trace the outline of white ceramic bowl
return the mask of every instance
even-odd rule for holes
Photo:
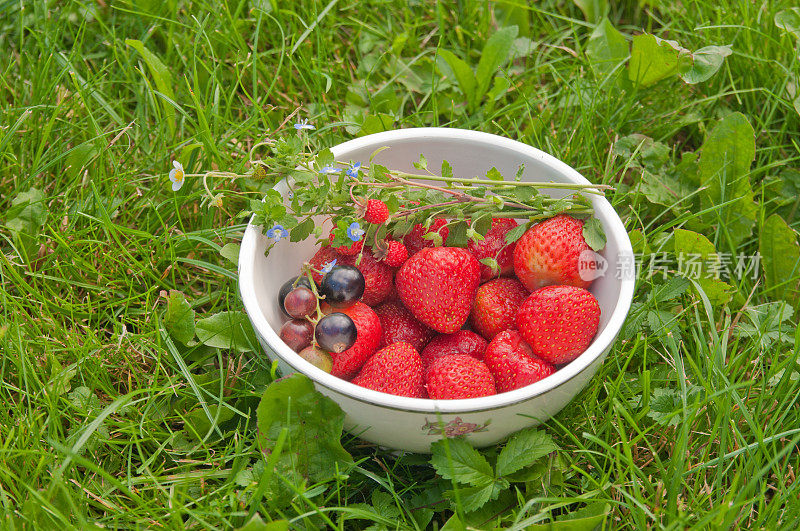
[[[258,226],[249,225],[242,242],[239,260],[239,283],[245,309],[267,356],[278,361],[283,376],[298,370],[312,379],[317,389],[338,403],[346,414],[346,428],[364,439],[390,448],[428,453],[430,444],[443,436],[466,435],[475,446],[486,446],[500,441],[511,433],[546,420],[563,408],[590,381],[611,348],[629,310],[634,289],[633,258],[630,240],[620,219],[606,199],[597,195],[591,195],[595,215],[601,222],[607,236],[607,245],[603,253],[608,265],[605,275],[595,280],[591,288],[601,307],[599,330],[593,342],[583,354],[545,379],[521,389],[488,397],[458,400],[434,400],[400,397],[369,390],[330,375],[301,358],[280,340],[278,333],[283,320],[276,304],[278,288],[315,252],[313,238],[297,244],[282,240],[265,256],[267,240]],[[349,141],[331,148],[337,160],[367,162],[373,151],[384,146],[390,147],[380,152],[375,161],[393,169],[415,172],[411,164],[424,154],[430,168],[438,168],[444,158],[449,161],[456,176],[482,176],[494,165],[504,176],[513,176],[521,164],[525,165],[523,179],[527,181],[589,184],[587,180],[570,166],[537,149],[519,142],[487,133],[445,128],[417,128],[378,133]],[[279,183],[275,188],[286,193],[286,183]],[[552,196],[562,196],[564,191],[550,190]]]

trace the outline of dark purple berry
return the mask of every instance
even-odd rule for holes
[[[295,276],[293,277],[283,284],[278,293],[278,305],[281,311],[285,315],[289,316],[284,306],[284,301],[289,292],[290,292],[297,287],[304,287],[311,290],[311,286],[306,275],[302,277]],[[297,282],[297,286],[294,286],[295,282]]]
[[[336,312],[325,316],[318,321],[315,331],[315,340],[322,349],[329,352],[340,353],[350,348],[356,342],[357,334],[356,326],[351,318],[343,313]]]
[[[320,287],[320,294],[325,296],[325,301],[331,306],[335,308],[346,308],[351,306],[357,302],[363,295],[365,288],[365,279],[361,272],[355,266],[345,265],[343,266],[334,266],[323,278]]]
[[[293,351],[299,352],[311,345],[312,339],[314,332],[314,328],[312,323],[306,320],[294,319],[283,324],[281,328],[279,336]]]

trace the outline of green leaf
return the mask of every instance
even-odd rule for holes
[[[482,264],[485,265],[491,269],[493,275],[498,275],[500,272],[500,268],[499,264],[496,259],[492,258],[484,258],[478,261]]]
[[[534,428],[527,428],[513,435],[498,456],[496,470],[498,476],[507,476],[521,469],[531,465],[539,459],[558,449],[549,434]]]
[[[800,39],[800,8],[796,7],[779,11],[774,18],[774,22],[776,26],[793,35],[798,39]]]
[[[237,531],[288,531],[289,527],[289,522],[285,520],[278,520],[267,523],[263,521],[259,514],[256,513],[245,525],[237,529]],[[269,5],[269,2],[261,2]]]
[[[261,399],[257,411],[257,442],[261,450],[267,454],[272,452],[281,432],[287,428],[286,442],[276,464],[276,472],[293,474],[312,482],[324,482],[336,477],[337,473],[346,473],[353,464],[352,456],[340,445],[345,414],[334,401],[316,391],[310,379],[298,372],[269,384]],[[271,481],[278,489],[283,483],[274,476]]]
[[[487,98],[489,102],[493,102],[497,100],[505,94],[510,86],[511,82],[508,78],[501,75],[494,77],[491,89],[487,93]]]
[[[171,73],[168,67],[139,40],[127,39],[125,43],[138,51],[145,61],[155,82],[158,91],[174,102],[175,98]],[[170,129],[174,131],[175,123],[175,109],[171,103],[163,100],[162,104]]]
[[[557,520],[543,524],[534,524],[527,527],[527,531],[592,531],[596,529],[603,529],[603,525],[611,508],[607,503],[601,502],[595,502],[575,511],[559,516]]]
[[[614,153],[628,159],[634,158],[633,165],[639,165],[640,164],[654,172],[660,173],[668,162],[671,150],[668,146],[645,135],[639,134],[631,134],[620,139],[614,144],[613,149]]]
[[[364,118],[357,136],[363,136],[380,132],[388,131],[392,129],[394,125],[394,118],[390,115],[385,113],[369,114]]]
[[[98,153],[98,152],[94,145],[88,142],[77,146],[71,150],[66,162],[66,168],[65,168],[67,176],[70,180],[75,179],[80,173],[92,160]]]
[[[714,75],[721,67],[725,58],[732,53],[730,46],[708,46],[698,50],[681,60],[681,78],[687,83],[694,84],[706,81]]]
[[[592,218],[587,219],[584,225],[582,233],[584,238],[589,246],[591,248],[596,252],[598,252],[604,248],[606,244],[606,237],[601,222],[596,218],[592,217]]]
[[[307,218],[290,230],[290,242],[299,242],[305,240],[311,233],[315,227],[315,223],[312,217],[307,217]]]
[[[648,299],[656,303],[661,303],[672,300],[680,296],[688,289],[691,284],[686,278],[679,276],[674,276],[667,281],[666,283],[660,284],[653,288],[648,297]]]
[[[759,251],[762,256],[765,284],[771,298],[794,301],[798,300],[798,277],[800,277],[800,249],[798,245],[796,232],[777,214],[772,214],[765,222],[761,230],[759,240]]]
[[[459,518],[457,513],[454,513],[441,528],[441,531],[466,531],[466,527]]]
[[[184,295],[179,291],[171,290],[167,302],[167,307],[164,318],[164,323],[167,330],[174,338],[186,345],[187,345],[195,338],[195,312],[187,301]]]
[[[586,20],[591,23],[595,23],[605,16],[608,10],[607,4],[607,0],[573,0],[574,4],[582,11]]]
[[[749,168],[755,156],[755,135],[752,127],[742,113],[732,113],[724,118],[711,132],[703,145],[698,166],[701,183],[706,188],[700,192],[701,205],[703,209],[719,207],[703,215],[703,220],[708,224],[722,227],[731,241],[734,248],[751,234],[758,210],[749,180]]]
[[[500,29],[489,38],[484,47],[476,71],[475,76],[477,84],[473,105],[477,106],[483,96],[487,91],[492,80],[499,69],[504,66],[509,58],[512,45],[518,33],[518,26],[511,26]]]
[[[233,410],[227,407],[220,407],[215,404],[208,404],[208,415],[203,407],[199,407],[194,409],[187,414],[185,418],[185,432],[188,436],[197,440],[201,440],[210,432],[213,427],[211,421],[214,420],[217,426],[232,419],[235,414]],[[209,413],[211,417],[209,420]]]
[[[469,508],[471,511],[479,509],[492,499],[496,499],[502,491],[508,488],[509,484],[506,480],[500,480],[483,486],[472,486],[459,489],[459,497],[463,506]],[[452,498],[452,493],[448,495]]]
[[[639,189],[651,203],[658,204],[671,207],[680,208],[682,201],[693,191],[687,183],[664,174],[655,174],[647,170],[643,170]]]
[[[239,264],[238,263],[238,259],[240,250],[240,245],[233,242],[229,242],[223,246],[220,250],[220,255],[227,259],[235,265]]]
[[[441,477],[474,486],[481,487],[492,484],[495,478],[492,468],[484,456],[471,446],[465,439],[459,438],[445,439],[434,442],[431,446],[432,455],[430,462]],[[452,461],[448,458],[446,445],[449,445],[449,450]]]
[[[442,161],[441,170],[441,176],[443,177],[452,178],[453,176],[453,171],[449,161],[445,160]]]
[[[423,154],[420,154],[418,162],[413,162],[412,164],[415,168],[423,170],[427,169],[427,160]]]
[[[495,0],[494,5],[494,14],[499,27],[516,25],[519,29],[519,34],[526,37],[530,37],[530,20],[529,9],[523,4],[518,4],[513,1],[503,0]]]
[[[508,231],[505,236],[505,240],[506,244],[510,244],[515,242],[521,238],[528,229],[528,225],[525,223],[523,223]]]
[[[712,272],[712,267],[720,267],[721,260],[714,246],[705,236],[688,230],[676,229],[674,233],[674,249],[680,263],[688,264],[694,258],[699,267],[691,268],[687,265],[684,274],[689,275],[691,279],[696,281],[711,303],[716,306],[721,306],[730,301],[732,288],[729,284],[715,277],[720,276]]]
[[[607,18],[603,18],[592,33],[586,49],[586,53],[591,67],[597,75],[606,76],[612,74],[630,55],[628,43],[625,38],[613,25]]]
[[[197,321],[195,328],[197,336],[201,343],[211,347],[226,349],[233,349],[239,352],[249,352],[258,344],[251,325],[245,313],[234,311],[224,311]]]
[[[495,181],[503,181],[504,179],[503,175],[502,175],[497,168],[493,166],[490,170],[487,171],[486,176],[487,179]]]
[[[641,34],[634,37],[629,68],[629,80],[642,87],[649,86],[678,72],[679,54],[689,53],[676,42],[661,39],[649,34]]]
[[[387,198],[385,199],[385,203],[390,214],[393,214],[399,211],[400,207],[400,203],[398,198],[396,194],[392,194]]]
[[[17,194],[10,204],[13,206],[6,211],[6,226],[17,235],[23,234],[34,237],[38,234],[41,228],[45,223],[47,218],[45,200],[45,196],[39,189],[32,187],[28,191]]]
[[[451,70],[453,75],[466,99],[471,104],[475,98],[475,94],[477,83],[473,72],[469,65],[450,51],[445,49],[440,49],[439,54]]]
[[[325,166],[331,165],[335,162],[335,158],[331,150],[326,148],[318,152],[315,160],[315,164],[318,170],[319,169]],[[280,196],[279,192],[278,194],[279,198]]]
[[[474,230],[474,231],[483,236],[485,236],[491,228],[492,224],[492,219],[491,215],[487,214],[481,216],[474,220],[471,226]]]

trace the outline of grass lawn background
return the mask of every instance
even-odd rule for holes
[[[800,144],[800,13],[775,20],[792,2],[624,2],[608,8],[608,20],[629,40],[643,32],[674,40],[687,50],[730,44],[733,52],[710,80],[690,85],[674,74],[645,87],[626,80],[625,65],[607,70],[586,56],[599,14],[569,2],[526,3],[369,1],[295,2],[163,2],[150,0],[134,2],[0,2],[0,403],[0,529],[168,528],[223,529],[241,526],[257,513],[262,521],[285,520],[292,529],[345,528],[456,528],[456,518],[474,528],[520,528],[570,517],[582,508],[603,515],[609,528],[796,528],[800,523],[800,404],[797,319],[788,311],[798,303],[797,241]],[[163,323],[168,293],[181,291],[199,320],[224,311],[241,311],[234,264],[219,254],[223,245],[239,240],[246,220],[236,215],[265,190],[264,182],[211,180],[212,192],[225,194],[222,208],[211,207],[200,179],[192,178],[175,194],[166,175],[176,158],[191,172],[212,169],[246,172],[249,147],[265,139],[296,109],[318,127],[312,138],[322,148],[384,127],[459,126],[511,137],[549,152],[576,168],[592,181],[616,187],[609,195],[641,253],[667,253],[671,265],[663,276],[641,273],[629,323],[595,379],[573,402],[543,427],[561,449],[476,512],[445,493],[454,486],[431,467],[428,455],[393,455],[345,434],[343,444],[358,465],[316,486],[313,481],[286,499],[260,485],[265,465],[255,441],[255,407],[271,378],[268,360],[246,348],[186,347],[171,338]],[[715,201],[709,185],[691,174],[691,159],[721,122],[740,112],[755,134],[755,158],[738,182],[722,184]],[[519,27],[513,60],[497,72],[509,85],[469,103],[440,56],[446,49],[474,68],[490,35],[511,24]],[[676,273],[679,251],[714,251],[731,256],[763,254],[760,274],[693,285]],[[617,142],[635,133],[651,138],[637,151]],[[585,517],[570,528],[593,527],[598,521]],[[201,404],[213,405],[214,426]],[[704,234],[714,249],[691,239]],[[492,462],[499,448],[483,452]]]

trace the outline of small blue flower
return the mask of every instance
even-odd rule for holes
[[[172,190],[177,191],[183,186],[185,179],[185,172],[183,167],[181,163],[177,161],[173,161],[173,169],[169,173],[169,178],[172,183]]]
[[[362,164],[361,162],[357,162],[351,165],[351,166],[346,172],[347,175],[354,178],[358,178],[360,169],[361,169]]]
[[[292,190],[289,190],[287,193],[287,197],[290,199],[292,199],[294,198],[294,194]]]
[[[304,119],[306,120],[301,120],[297,123],[294,124],[294,127],[298,132],[304,130],[314,130],[315,126],[308,123],[308,119]]]
[[[330,272],[335,265],[336,265],[337,261],[336,259],[333,260],[326,263],[322,265],[321,271],[324,275]]]
[[[328,165],[320,169],[318,173],[326,175],[331,174],[336,174],[340,172],[341,170],[332,166]]]
[[[282,225],[276,224],[273,228],[269,229],[266,234],[268,238],[271,238],[278,242],[283,238],[290,236],[288,232]]]
[[[347,235],[353,242],[357,242],[361,240],[365,233],[358,222],[354,222],[349,225],[347,231]]]

